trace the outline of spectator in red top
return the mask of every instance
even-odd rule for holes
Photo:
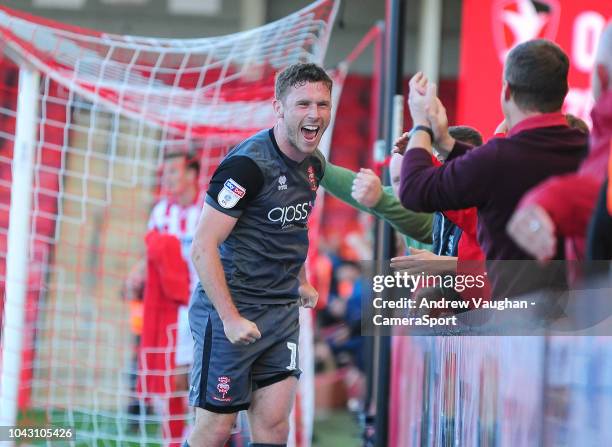
[[[411,267],[408,271],[413,273],[421,271],[424,267],[431,268],[435,259],[443,268],[439,271],[457,271],[456,263],[463,261],[483,261],[485,257],[477,241],[477,209],[473,207],[468,209],[456,210],[448,210],[444,212],[436,212],[434,216],[433,233],[444,233],[437,245],[440,249],[436,250],[436,234],[433,235],[435,254],[426,250],[412,250],[410,255],[392,259],[392,267],[401,269]],[[449,133],[452,137],[471,146],[481,146],[483,142],[481,134],[474,128],[467,126],[450,126]],[[410,137],[410,133],[404,133],[393,145],[402,153],[407,145]],[[433,165],[438,166],[444,162],[445,156],[441,155],[433,146],[433,153],[437,155]],[[396,195],[399,195],[400,172],[401,164],[397,169],[397,185],[394,184]],[[454,236],[457,240],[449,241],[449,236]],[[436,256],[445,254],[448,256]],[[449,220],[450,225],[446,225]],[[452,264],[448,260],[453,260]],[[447,267],[452,265],[451,269]]]
[[[438,212],[434,213],[434,232],[440,231],[440,225],[436,225],[436,219],[442,220],[443,228],[445,224],[443,220],[450,221],[451,226],[457,228],[451,232],[459,237],[453,243],[456,257],[446,256],[439,256],[427,250],[411,250],[410,255],[398,257],[391,259],[391,267],[396,269],[403,270],[411,274],[417,274],[421,272],[434,273],[444,273],[451,272],[460,275],[479,275],[485,271],[485,256],[477,240],[477,229],[478,219],[476,207],[466,209]],[[483,144],[482,135],[474,128],[467,126],[451,126],[448,133],[458,141],[477,147]],[[486,299],[490,299],[490,285],[487,280],[484,287],[470,287],[459,295],[468,299],[474,296],[480,296]],[[410,137],[410,133],[405,133],[393,144],[399,152],[404,152]],[[433,151],[436,156],[433,164],[438,167],[443,163],[445,158],[434,146]],[[399,191],[399,174],[398,172],[397,189]],[[447,240],[443,244],[451,245]]]
[[[582,164],[577,173],[551,178],[529,191],[521,201],[508,226],[508,234],[524,251],[539,260],[547,260],[554,257],[559,238],[568,238],[568,258],[577,259],[585,259],[585,240],[587,227],[595,206],[600,189],[605,179],[609,155],[609,146],[612,134],[612,24],[606,27],[601,35],[592,77],[592,90],[596,103],[591,113],[593,123],[593,127],[590,137],[590,151],[588,157]]]
[[[599,198],[591,221],[589,226],[587,252],[587,258],[591,260],[612,260],[612,213],[608,210],[607,203],[610,197],[608,185],[609,180],[606,180],[600,191]],[[602,266],[607,273],[608,266]]]
[[[510,130],[506,138],[493,138],[482,146],[470,150],[449,135],[446,112],[436,95],[436,87],[419,72],[410,82],[409,106],[415,127],[403,159],[400,195],[403,206],[416,211],[456,210],[475,206],[478,211],[478,240],[488,260],[528,260],[534,258],[509,238],[505,231],[508,220],[524,193],[547,178],[576,171],[587,150],[587,138],[581,131],[569,128],[561,109],[568,88],[567,79],[569,60],[563,50],[549,40],[537,39],[520,44],[510,51],[506,60],[501,97],[501,107]],[[559,272],[549,272],[552,276],[536,272],[532,264],[522,264],[511,270],[489,267],[489,277],[492,281],[494,298],[501,298],[546,285],[559,278]],[[435,167],[431,161],[432,141],[435,137],[435,145],[448,159],[441,167]]]

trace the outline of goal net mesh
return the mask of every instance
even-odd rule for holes
[[[30,66],[41,74],[34,154],[34,167],[22,355],[18,395],[20,414],[28,414],[37,425],[44,422],[77,427],[79,440],[88,444],[119,445],[124,442],[161,442],[160,415],[135,416],[127,410],[135,399],[148,408],[148,399],[135,391],[138,320],[121,293],[127,273],[144,253],[143,238],[149,213],[160,194],[159,169],[165,150],[197,152],[202,166],[200,184],[205,189],[211,174],[229,148],[251,134],[275,123],[271,105],[275,73],[294,62],[323,62],[337,6],[335,0],[321,0],[289,16],[256,29],[219,37],[192,39],[171,39],[107,34],[37,18],[0,6],[0,286],[5,297],[7,246],[10,206],[19,206],[18,198],[11,198],[12,168],[17,117],[18,67]],[[3,341],[1,349],[11,350]]]

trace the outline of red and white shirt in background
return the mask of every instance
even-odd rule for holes
[[[199,279],[190,257],[190,250],[202,208],[204,195],[199,193],[195,200],[187,206],[183,206],[167,198],[162,199],[153,207],[148,223],[148,229],[174,235],[179,239],[181,246],[181,253],[189,268],[190,278],[190,293],[192,293]],[[177,324],[177,342],[175,359],[176,365],[189,365],[193,363],[193,343],[189,326],[188,315],[188,306],[180,306]]]
[[[198,280],[197,274],[190,258],[190,249],[194,237],[197,224],[202,210],[203,202],[203,195],[199,193],[194,202],[187,206],[183,206],[169,199],[164,198],[155,205],[151,213],[148,223],[148,230],[155,229],[163,233],[168,233],[177,237],[181,243],[181,250],[183,257],[189,266],[190,276],[190,291],[193,292]]]

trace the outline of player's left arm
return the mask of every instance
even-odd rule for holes
[[[192,260],[200,279],[203,288],[221,318],[226,336],[233,344],[251,344],[262,336],[255,323],[241,316],[235,305],[228,286],[220,256],[219,247],[229,236],[237,223],[239,218],[250,202],[259,192],[263,183],[263,177],[260,169],[254,161],[244,156],[237,156],[224,159],[212,176],[203,209],[192,244]]]
[[[306,308],[313,308],[316,306],[319,296],[318,292],[316,290],[308,281],[306,272],[306,268],[305,263],[301,269],[298,276],[299,282],[299,293],[302,306]]]

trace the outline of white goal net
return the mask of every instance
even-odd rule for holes
[[[138,317],[121,293],[128,270],[143,256],[147,217],[159,194],[159,169],[165,150],[196,151],[202,166],[200,184],[205,187],[212,172],[229,148],[254,132],[273,124],[272,106],[274,73],[294,62],[323,62],[337,6],[336,0],[320,0],[298,12],[257,29],[220,37],[193,39],[170,39],[106,34],[37,18],[0,6],[0,283],[3,298],[2,309],[0,425],[12,424],[16,419],[23,425],[56,424],[77,427],[79,442],[91,445],[137,445],[147,442],[162,444],[161,418],[149,397],[135,388]],[[189,413],[176,416],[188,420]]]

